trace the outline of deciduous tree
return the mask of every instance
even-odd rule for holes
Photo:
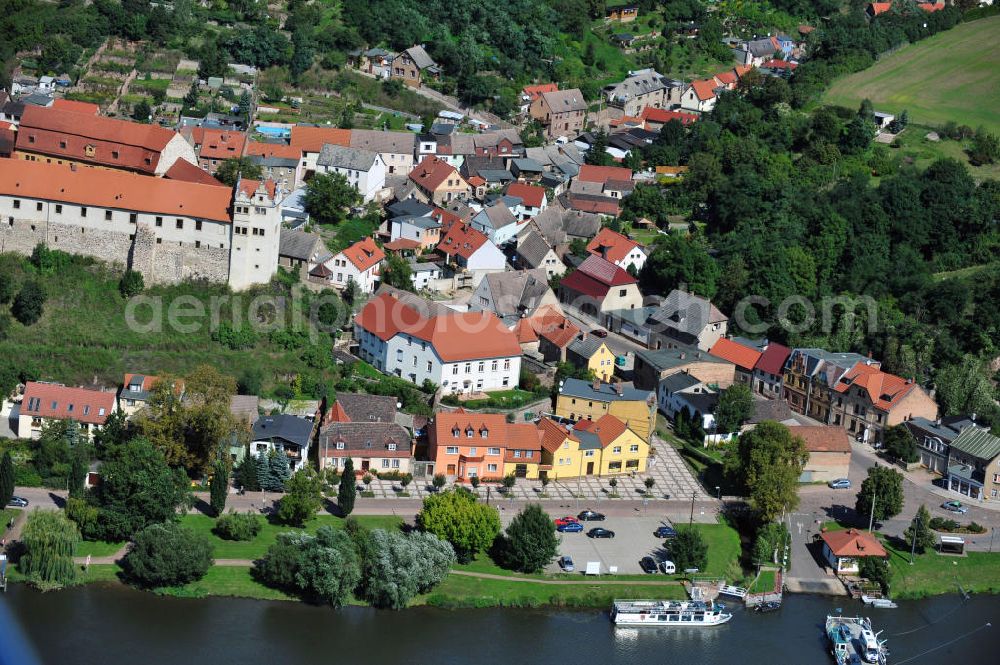
[[[906,529],[903,536],[906,543],[911,545],[917,553],[923,553],[927,550],[933,548],[936,543],[936,537],[933,531],[930,527],[931,516],[925,505],[921,504],[912,522]]]
[[[433,534],[450,542],[454,548],[459,561],[466,562],[472,559],[477,552],[484,550],[490,546],[500,531],[500,522],[498,513],[494,508],[478,502],[473,494],[464,488],[454,489],[430,495],[423,500],[423,507],[416,517],[417,526],[422,530]]]
[[[872,517],[876,523],[892,518],[902,511],[904,499],[902,474],[895,470],[881,465],[877,465],[868,469],[868,474],[862,484],[857,496],[855,510],[859,519]],[[874,500],[874,513],[871,509]]]
[[[40,588],[45,589],[56,589],[71,583],[76,579],[76,573],[73,558],[73,551],[80,538],[78,527],[62,513],[55,511],[44,511],[36,509],[29,514],[21,535],[24,552],[18,564],[19,570],[27,579]]]
[[[339,607],[346,603],[361,579],[360,564],[355,546],[350,535],[343,529],[336,530],[329,526],[321,526],[315,536],[292,533],[279,534],[276,541],[261,560],[255,563],[254,574],[264,583],[296,593],[313,602]]]
[[[361,596],[375,607],[393,609],[404,609],[413,597],[420,593],[425,593],[441,582],[447,575],[455,559],[453,548],[449,543],[429,533],[415,532],[407,535],[400,532],[375,529],[366,534],[365,554],[362,569]]]
[[[803,439],[793,434],[788,427],[773,421],[765,421],[740,436],[735,453],[726,457],[726,473],[732,483],[745,488],[751,506],[762,523],[773,521],[785,511],[795,508],[798,504],[798,480],[808,456]]]
[[[361,198],[357,189],[349,183],[344,175],[338,173],[328,174],[317,173],[309,181],[306,188],[305,205],[306,210],[315,221],[321,224],[338,224],[345,219],[350,208],[361,203]]]
[[[295,526],[303,526],[307,521],[312,520],[322,505],[322,495],[323,483],[317,472],[312,467],[308,467],[295,473],[288,481],[286,493],[279,503],[277,517],[283,523]]]
[[[506,535],[503,539],[502,550],[505,567],[527,573],[538,572],[551,562],[558,552],[558,544],[554,523],[538,504],[530,504],[515,516],[506,530]]]
[[[214,175],[217,180],[230,187],[234,187],[241,177],[250,180],[259,180],[262,176],[262,170],[260,166],[252,161],[249,157],[238,157],[224,160],[218,167]]]
[[[716,408],[715,418],[718,431],[723,433],[736,432],[753,414],[753,395],[747,383],[734,383],[734,384],[723,391]]]
[[[175,523],[149,525],[136,534],[122,563],[123,570],[130,580],[141,586],[150,588],[181,585],[201,579],[213,563],[211,543],[205,535]]]

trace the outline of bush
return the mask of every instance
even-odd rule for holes
[[[377,529],[363,534],[354,542],[363,542],[363,560],[360,595],[377,608],[404,609],[413,597],[420,593],[428,592],[445,578],[456,558],[451,545],[431,534],[416,532],[407,535],[400,532]]]
[[[263,524],[262,518],[258,515],[249,512],[244,513],[231,512],[219,517],[216,521],[213,531],[217,536],[226,540],[239,541],[248,541],[254,539],[261,531]]]
[[[970,522],[967,529],[970,533],[981,534],[986,532],[986,528],[983,526],[975,522]]]
[[[933,517],[929,523],[930,528],[934,530],[940,531],[944,530],[943,527],[946,521],[944,518],[938,517]]]
[[[29,281],[24,284],[14,300],[11,311],[15,318],[25,326],[31,326],[41,318],[43,311],[46,295],[41,285],[35,281]]]
[[[137,534],[122,562],[126,576],[142,587],[158,587],[182,585],[203,578],[212,564],[212,546],[207,537],[188,528],[175,523],[149,525]]]
[[[295,473],[287,483],[287,492],[278,504],[277,519],[283,523],[298,526],[303,526],[305,522],[314,518],[317,512],[322,505],[322,496],[323,482],[318,473],[312,467],[308,467]]]
[[[361,575],[357,549],[350,535],[344,530],[336,530],[328,526],[319,527],[316,536],[292,533],[279,534],[276,543],[270,547],[264,557],[253,568],[255,577],[266,584],[296,593],[310,601],[339,607],[346,603],[361,579]]]
[[[127,270],[122,277],[119,283],[119,290],[124,298],[130,298],[141,293],[145,288],[143,275],[139,272],[131,270]]]
[[[82,534],[94,533],[98,527],[99,512],[98,508],[87,503],[84,499],[78,498],[69,498],[66,503],[65,511],[66,517],[76,523]]]
[[[237,329],[227,322],[222,322],[217,329],[212,332],[212,339],[232,350],[243,350],[252,348],[257,342],[259,335],[248,325],[241,325]]]

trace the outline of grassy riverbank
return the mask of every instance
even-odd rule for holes
[[[969,552],[964,556],[941,555],[934,551],[915,556],[913,566],[909,562],[909,547],[895,548],[892,543],[885,542],[893,572],[891,587],[892,596],[896,598],[917,598],[958,592],[959,588],[970,593],[1000,593],[1000,553]]]

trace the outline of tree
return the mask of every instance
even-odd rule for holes
[[[306,211],[317,222],[321,224],[338,224],[344,221],[350,208],[359,205],[362,200],[357,189],[351,185],[343,174],[337,173],[329,174],[317,173],[307,183],[304,201]]]
[[[361,579],[360,564],[356,547],[346,529],[334,529],[329,526],[321,526],[315,536],[295,533],[281,533],[262,559],[254,564],[254,575],[264,583],[299,594],[309,601],[339,607],[346,603]]]
[[[977,358],[968,354],[957,364],[950,364],[938,371],[935,377],[936,398],[944,415],[979,414],[989,413],[994,401],[994,389],[985,371],[984,364]]]
[[[3,271],[5,272],[0,272],[0,304],[6,304],[11,302],[17,291],[17,284],[13,274]]]
[[[1000,137],[987,131],[984,127],[979,127],[974,135],[968,152],[971,164],[978,166],[992,164],[1000,160]]]
[[[55,511],[44,511],[36,509],[29,514],[21,535],[21,540],[24,550],[18,565],[19,571],[30,581],[43,590],[60,588],[73,582],[76,576],[73,560],[73,551],[80,538],[80,534],[76,524],[69,520],[63,513]]]
[[[29,280],[23,284],[13,302],[11,311],[15,318],[25,326],[30,326],[39,320],[42,315],[46,296],[44,289],[37,281]]]
[[[160,452],[145,439],[137,438],[112,450],[101,467],[101,482],[95,488],[92,495],[95,503],[100,509],[96,532],[84,534],[89,538],[111,541],[124,541],[150,524],[172,521],[177,518],[177,509],[188,497],[188,478],[181,469],[171,469]]]
[[[725,472],[731,482],[745,489],[751,506],[760,521],[764,523],[773,521],[784,512],[798,506],[798,480],[808,456],[803,438],[793,435],[788,427],[773,421],[765,421],[739,436],[736,452],[725,457]]]
[[[879,584],[883,594],[888,594],[892,575],[892,569],[887,559],[882,557],[870,556],[860,558],[859,571],[860,576],[867,579],[872,582]]]
[[[249,541],[254,539],[260,532],[263,526],[263,521],[260,516],[251,512],[238,513],[231,511],[227,514],[219,516],[212,531],[222,539],[237,541]]]
[[[381,283],[389,285],[405,291],[414,291],[414,284],[412,278],[412,271],[408,262],[403,258],[395,254],[389,254],[381,270]]]
[[[934,533],[930,526],[931,516],[925,505],[921,504],[910,526],[905,529],[904,534],[904,540],[911,545],[917,553],[923,554],[926,550],[933,548],[936,542],[936,538]]]
[[[907,463],[912,463],[919,460],[919,456],[916,445],[916,441],[907,429],[902,425],[896,425],[885,430],[884,437],[884,444],[886,452],[895,458],[903,461]]]
[[[193,108],[197,105],[198,99],[198,82],[194,81],[183,99],[184,106],[188,108]]]
[[[722,433],[736,432],[753,414],[753,396],[748,384],[739,382],[734,384],[722,392],[715,413],[715,418],[718,431]]]
[[[268,469],[265,481],[261,483],[264,490],[275,492],[284,492],[286,482],[290,476],[290,472],[287,455],[282,447],[279,446],[274,448],[269,452],[267,457]]]
[[[362,568],[361,597],[377,608],[404,609],[415,595],[429,591],[446,577],[455,559],[454,550],[450,544],[429,533],[414,532],[408,535],[400,532],[376,529],[366,534],[365,552]]]
[[[791,541],[787,528],[783,522],[771,522],[761,526],[758,530],[754,543],[752,553],[752,560],[755,565],[780,563],[786,546]]]
[[[85,489],[84,485],[89,468],[89,457],[85,446],[77,444],[71,452],[71,461],[67,485],[69,497],[75,498],[79,498],[83,496]]]
[[[287,491],[279,503],[277,515],[279,521],[294,526],[302,526],[308,521],[314,518],[317,511],[322,507],[322,495],[323,483],[317,472],[311,466],[296,472],[289,480],[287,484]]]
[[[500,522],[498,513],[494,508],[478,502],[473,494],[464,488],[456,488],[446,491],[430,495],[424,499],[422,508],[415,519],[418,528],[449,541],[452,545],[460,562],[468,562],[480,551],[490,547],[500,530]]]
[[[119,290],[124,298],[130,298],[141,293],[144,289],[144,279],[142,273],[130,269],[125,271],[119,283]]]
[[[446,477],[442,474],[438,473],[433,476],[432,481],[432,485],[435,491],[439,491],[445,486],[446,482]]]
[[[608,143],[608,135],[602,130],[594,133],[592,142],[585,155],[586,164],[602,166],[609,166],[614,163],[614,159],[606,150]]]
[[[504,476],[501,482],[504,489],[505,493],[509,494],[511,490],[512,490],[516,483],[516,479],[515,474],[511,473]]]
[[[129,579],[140,586],[151,588],[182,585],[201,579],[213,564],[212,545],[207,536],[175,523],[149,525],[136,534],[122,563],[123,570]]]
[[[213,465],[213,475],[210,482],[210,506],[215,516],[220,516],[224,511],[229,491],[230,483],[230,466],[227,458],[220,454]]]
[[[670,235],[657,237],[652,250],[640,273],[640,284],[643,288],[660,293],[667,293],[672,289],[684,286],[690,292],[709,298],[715,295],[720,274],[718,264],[708,253],[708,247],[702,235],[684,236],[672,232]]]
[[[234,474],[235,485],[245,491],[260,491],[260,486],[257,474],[257,459],[247,451],[242,459],[236,467]]]
[[[258,486],[262,490],[266,490],[269,483],[270,465],[268,459],[268,452],[262,449],[255,458],[254,468]]]
[[[147,100],[143,98],[133,106],[132,114],[132,118],[138,122],[143,123],[148,123],[152,116],[152,110]]]
[[[505,567],[526,573],[538,572],[551,562],[558,552],[558,543],[554,523],[538,504],[530,504],[515,516],[506,530],[506,536],[503,540],[502,550]]]
[[[655,484],[655,479],[651,477],[647,477],[644,481],[644,484],[646,489],[646,493],[648,496],[651,492]]]
[[[345,459],[344,468],[341,477],[341,481],[338,488],[338,498],[337,503],[342,515],[346,517],[353,511],[357,494],[356,481],[352,459],[349,457]]]
[[[705,570],[707,563],[707,557],[708,547],[700,531],[691,526],[678,528],[676,537],[670,541],[668,547],[672,561],[679,571],[691,569]]]
[[[248,91],[244,90],[241,94],[238,104],[239,114],[245,117],[249,115],[251,108],[251,98]]]
[[[230,187],[234,187],[239,180],[243,178],[250,180],[259,180],[262,176],[262,168],[247,156],[225,159],[218,167],[214,175],[217,180]]]
[[[126,414],[121,410],[116,409],[109,415],[104,424],[94,433],[94,444],[98,459],[103,459],[112,448],[123,444],[132,438],[131,427]]]
[[[10,501],[14,493],[15,487],[15,472],[12,458],[9,450],[5,450],[2,459],[0,459],[0,506],[6,507]]]
[[[862,483],[856,499],[855,510],[858,518],[868,518],[872,516],[875,522],[881,522],[897,515],[902,511],[904,498],[902,474],[886,466],[877,465],[868,469],[868,475]],[[872,502],[874,498],[874,514],[872,510]]]

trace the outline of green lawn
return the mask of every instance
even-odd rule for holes
[[[891,583],[891,596],[898,598],[916,598],[957,592],[959,587],[971,593],[1000,593],[1000,553],[969,552],[963,557],[940,555],[932,550],[914,558],[914,565],[909,565],[909,548],[896,549],[888,543],[884,543],[889,554],[893,572]]]
[[[294,596],[280,590],[271,588],[256,581],[252,576],[250,567],[238,566],[213,566],[201,580],[183,586],[158,589],[158,593],[177,597],[198,598],[209,596],[225,596],[251,598],[265,600],[299,600]]]
[[[232,541],[221,539],[212,532],[216,519],[200,514],[189,514],[182,518],[181,523],[207,536],[214,545],[213,556],[217,559],[255,559],[261,557],[275,540],[279,533],[303,531],[313,534],[320,526],[327,525],[340,528],[346,523],[344,519],[330,515],[320,515],[311,521],[305,529],[298,529],[266,522],[257,537],[250,541]],[[362,524],[370,528],[384,528],[389,529],[398,528],[402,523],[401,518],[394,516],[357,516],[356,519]]]
[[[912,121],[937,125],[950,120],[973,127],[981,125],[1000,131],[1000,115],[996,112],[1000,103],[1000,52],[991,47],[1000,39],[1000,16],[992,16],[957,26],[884,57],[872,67],[836,81],[823,97],[823,102],[856,108],[864,98],[871,99],[876,110],[896,113],[907,110]]]
[[[774,590],[775,582],[775,571],[771,570],[763,570],[760,574],[750,589],[749,588],[750,593],[769,593]]]
[[[930,141],[925,136],[935,128],[912,124],[896,138],[899,148],[893,148],[893,154],[898,151],[900,158],[922,170],[938,159],[945,158],[952,158],[966,165],[973,177],[978,180],[989,179],[1000,179],[1000,163],[989,165],[975,166],[970,163],[966,151],[970,144],[969,140],[951,140],[942,137],[939,141]]]
[[[696,524],[692,526],[701,533],[708,546],[708,566],[700,573],[713,576],[724,577],[730,569],[733,561],[738,562],[741,554],[741,548],[739,535],[737,531],[728,525],[724,524]]]
[[[97,557],[111,556],[120,550],[126,544],[122,542],[84,541],[80,541],[74,551],[74,556],[79,557],[84,557],[88,556]]]

